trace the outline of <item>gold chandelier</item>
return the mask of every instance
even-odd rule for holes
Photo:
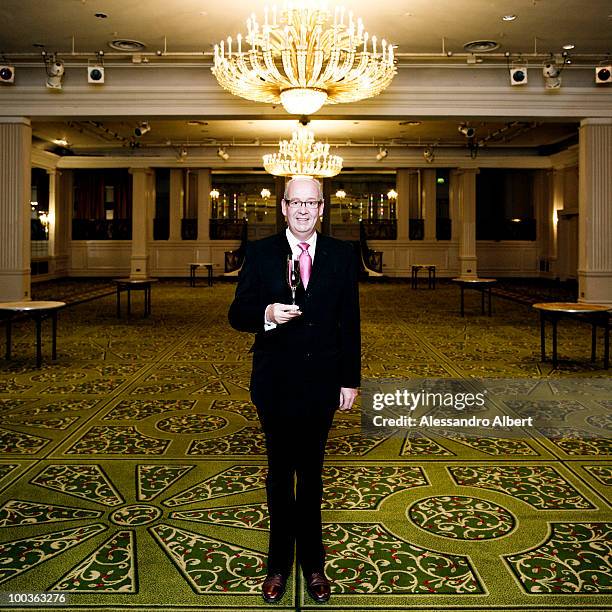
[[[254,13],[247,20],[247,34],[245,39],[238,33],[235,47],[231,36],[214,47],[214,63],[212,71],[221,86],[233,94],[254,101],[276,104],[280,102],[288,113],[306,115],[316,112],[324,104],[352,102],[376,96],[389,86],[396,72],[393,47],[384,40],[378,46],[376,36],[369,36],[360,18],[355,21],[350,10],[345,20],[345,9],[336,7],[332,21],[331,13],[325,8],[297,6],[285,5],[278,16],[275,5],[270,13],[266,6],[263,24],[259,24]]]
[[[329,154],[329,144],[315,141],[313,132],[304,127],[300,127],[293,132],[291,141],[283,140],[279,141],[279,152],[263,156],[264,169],[269,173],[278,176],[328,178],[339,174],[342,168],[342,157]]]

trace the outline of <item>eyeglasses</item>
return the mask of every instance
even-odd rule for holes
[[[315,201],[311,200],[307,201],[295,200],[289,200],[291,201],[286,201],[287,205],[291,208],[295,209],[296,208],[300,208],[304,206],[309,209],[316,209],[322,203],[317,200]]]

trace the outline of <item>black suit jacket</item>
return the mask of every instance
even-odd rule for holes
[[[282,233],[248,244],[234,299],[228,313],[230,324],[237,330],[255,333],[253,368],[251,380],[251,396],[255,405],[276,404],[303,394],[308,401],[329,404],[330,408],[337,408],[340,387],[356,388],[360,386],[360,369],[361,363],[359,302],[356,257],[350,244],[318,233],[312,271],[307,290],[299,287],[296,298],[303,315],[270,331],[264,331],[264,309],[273,302],[291,303],[291,294],[286,281],[287,256],[291,251],[286,235]]]

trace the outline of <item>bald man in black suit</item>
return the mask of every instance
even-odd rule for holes
[[[336,409],[351,410],[360,382],[360,321],[356,258],[350,244],[316,233],[315,227],[324,207],[320,184],[315,179],[295,178],[288,182],[281,208],[288,225],[285,232],[249,244],[234,300],[229,311],[229,320],[234,329],[255,333],[250,397],[256,406],[265,436],[268,460],[267,495],[270,518],[270,536],[267,573],[262,592],[265,602],[274,603],[282,598],[294,558],[294,545],[310,596],[319,603],[329,601],[330,585],[324,573],[325,556],[321,530],[322,468],[326,442]],[[299,259],[303,278],[296,296],[297,306],[290,305],[291,295],[286,279],[287,256]]]

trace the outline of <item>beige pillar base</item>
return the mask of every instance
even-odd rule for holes
[[[587,303],[608,305],[612,306],[612,294],[610,290],[612,286],[612,272],[587,272],[578,270],[579,292],[579,302]]]
[[[460,271],[459,278],[466,279],[472,279],[477,278],[477,257],[465,257],[459,256],[459,263]]]
[[[148,255],[144,256],[133,255],[130,259],[130,279],[142,279],[148,277],[149,257]]]

